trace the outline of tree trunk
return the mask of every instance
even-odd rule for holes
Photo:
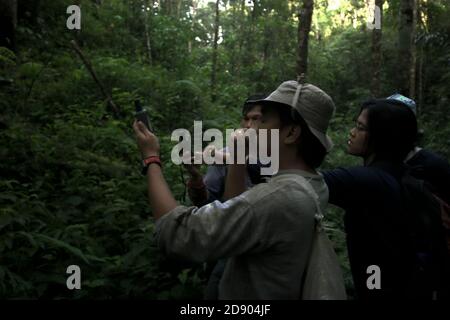
[[[423,69],[424,71],[424,65],[426,57],[425,56],[425,51],[422,46],[420,49],[420,54],[418,72],[418,78],[417,80],[418,84],[417,83],[418,89],[418,99],[417,103],[416,110],[417,115],[419,115],[421,111],[423,104],[423,97],[424,79],[424,74]]]
[[[191,20],[192,18],[191,29],[192,27],[191,31],[193,31],[195,27],[195,20],[197,8],[197,2],[196,0],[192,0],[192,13]],[[191,37],[188,41],[188,50],[189,54],[192,53],[192,46],[193,40]]]
[[[71,43],[72,47],[78,55],[89,72],[99,88],[103,97],[104,97],[107,103],[108,109],[111,109],[116,119],[121,117],[121,111],[119,105],[115,104],[109,92],[105,88],[105,87],[98,77],[90,61],[84,54],[79,46],[75,40],[72,40]]]
[[[172,0],[160,0],[159,3],[161,11],[161,13],[167,16],[170,16],[172,12]]]
[[[417,18],[417,6],[418,0],[413,0],[413,21],[411,35],[411,60],[409,68],[409,95],[412,99],[416,99],[416,79],[417,59],[417,49],[415,41],[416,40]]]
[[[381,93],[381,85],[380,87],[381,79],[382,52],[381,48],[382,44],[382,29],[374,28],[372,32],[372,70],[371,93],[371,97],[380,97]],[[379,12],[380,14],[380,23],[382,28],[382,20],[383,6],[384,0],[374,0],[375,7],[373,8],[375,12],[377,12],[376,7],[380,8]],[[374,14],[375,20],[377,16]]]
[[[160,1],[160,3],[163,14],[177,18],[179,17],[179,13],[181,6],[181,1],[179,0],[163,0],[165,1]]]
[[[262,11],[258,9],[258,0],[253,0],[253,7],[251,11],[246,9],[245,4],[245,0],[241,4],[247,21],[244,25],[244,35],[245,33],[243,44],[243,53],[241,63],[242,66],[245,66],[253,64],[256,58],[255,55],[257,40],[257,36],[256,36],[258,13]]]
[[[270,48],[270,40],[271,34],[269,28],[266,27],[264,31],[264,43],[263,48],[262,63],[262,67],[260,72],[259,79],[266,79],[267,67],[267,61],[269,60]],[[257,84],[256,88],[258,92],[263,92],[266,86],[266,84],[260,81],[257,81],[256,86]]]
[[[239,82],[241,75],[241,67],[243,60],[243,54],[244,36],[246,34],[245,30],[245,1],[247,0],[241,0],[240,6],[239,23],[239,32],[238,51],[237,56],[234,60],[236,64],[236,76]]]
[[[415,37],[416,13],[416,0],[401,0],[400,7],[399,34],[399,38],[398,43],[399,47],[398,56],[398,73],[397,71],[398,79],[398,88],[400,92],[414,99],[415,95],[415,82],[416,60],[415,45],[414,41]]]
[[[418,56],[419,62],[418,61],[417,84],[417,112],[418,116],[421,113],[423,105],[423,93],[425,81],[424,77],[426,73],[424,70],[426,66],[426,53],[425,44],[423,40],[420,43],[420,52]],[[422,33],[428,34],[427,26],[425,21],[422,18],[422,12],[425,17],[427,22],[429,18],[427,2],[422,0],[423,1],[419,1],[419,7],[417,16],[418,18],[418,27],[421,29]]]
[[[145,33],[146,42],[147,56],[149,64],[152,65],[151,41],[149,32],[148,21],[148,13],[147,8],[151,8],[149,9],[152,10],[152,6],[151,2],[144,0],[143,3],[144,9],[143,13]]]
[[[0,0],[0,45],[8,48],[13,51],[16,51],[15,33],[17,25],[17,0]]]
[[[297,69],[297,75],[307,74],[308,43],[309,35],[311,27],[312,14],[313,14],[314,0],[303,0],[299,14],[298,37],[298,46]]]
[[[219,27],[219,6],[220,0],[216,0],[215,13],[214,37],[213,42],[212,68],[211,79],[211,93],[212,101],[216,100],[216,80],[217,58],[218,45]]]
[[[176,17],[178,18],[180,17],[181,7],[181,0],[176,0]]]
[[[411,61],[409,65],[409,95],[412,99],[416,99],[416,81],[417,75],[416,77],[417,65],[417,49],[415,41],[416,41],[417,18],[417,6],[418,0],[412,0],[413,12],[412,11],[413,18],[411,34]]]

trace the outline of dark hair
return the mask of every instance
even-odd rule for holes
[[[278,114],[280,121],[280,129],[288,125],[294,124],[295,125],[300,125],[301,129],[301,133],[298,144],[298,155],[300,155],[307,165],[313,168],[319,167],[322,163],[327,153],[325,148],[310,130],[307,124],[301,115],[294,109],[290,106],[282,103],[272,102],[266,102],[262,104],[262,114],[273,113],[271,112]]]
[[[242,115],[244,116],[256,105],[258,105],[259,104],[251,101],[257,100],[261,100],[267,97],[269,95],[265,94],[257,93],[259,94],[255,94],[248,97],[244,103],[242,111]]]
[[[402,162],[408,153],[414,148],[418,134],[417,121],[413,111],[402,103],[391,99],[377,99],[364,102],[361,108],[360,113],[367,109],[368,141],[368,149],[375,154],[376,160],[387,160],[397,162]]]

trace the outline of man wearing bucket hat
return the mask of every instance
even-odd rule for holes
[[[327,152],[331,150],[333,144],[331,140],[326,134],[327,128],[335,109],[332,99],[323,91],[319,88],[311,84],[299,83],[296,81],[286,81],[279,86],[275,91],[266,98],[261,100],[251,101],[254,103],[258,102],[270,104],[272,102],[283,104],[291,107],[303,118],[312,134],[319,140]]]
[[[326,133],[329,121],[333,115],[335,108],[332,99],[323,91],[319,88],[311,84],[303,83],[303,79],[299,78],[300,83],[296,81],[287,81],[281,84],[277,89],[264,99],[255,100],[249,101],[262,105],[262,113],[269,113],[274,111],[279,111],[281,117],[285,123],[299,122],[302,126],[303,142],[297,146],[298,152],[302,154],[302,160],[310,167],[315,169],[321,164],[326,154],[332,149],[333,145],[332,141]],[[225,190],[228,199],[238,195],[245,191],[244,182],[242,178],[245,168],[246,167],[236,164],[231,166],[228,175]],[[259,129],[265,129],[263,124]],[[307,148],[311,152],[305,152]]]
[[[147,173],[149,199],[156,219],[155,238],[161,250],[173,257],[199,262],[224,258],[228,258],[219,287],[219,299],[299,299],[302,294],[303,278],[309,258],[315,224],[315,215],[327,206],[328,190],[323,178],[316,170],[332,145],[325,133],[335,108],[333,101],[326,93],[314,86],[290,81],[281,84],[264,102],[261,127],[279,133],[270,143],[279,145],[279,171],[266,183],[260,184],[238,196],[224,202],[215,201],[203,207],[186,207],[177,204],[166,183],[159,162],[150,162]],[[140,123],[134,122],[134,128],[142,157],[159,155],[159,140]]]

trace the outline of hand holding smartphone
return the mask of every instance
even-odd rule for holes
[[[136,120],[141,121],[147,127],[149,131],[153,133],[154,131],[147,113],[146,109],[143,108],[139,100],[135,100],[135,116]]]

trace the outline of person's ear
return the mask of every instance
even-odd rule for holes
[[[286,127],[287,133],[287,134],[284,139],[284,143],[287,144],[295,144],[296,142],[299,138],[301,134],[301,127],[298,125],[290,125]]]

